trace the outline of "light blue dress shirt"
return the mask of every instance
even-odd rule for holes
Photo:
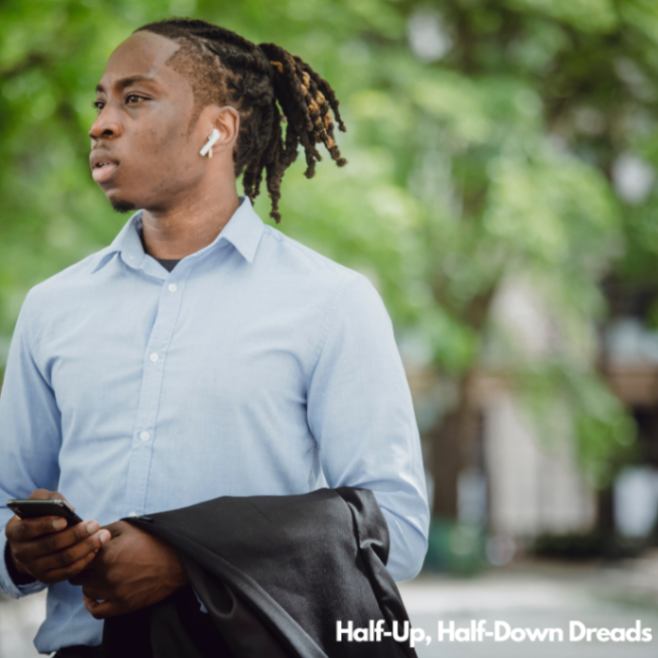
[[[377,290],[364,275],[326,257],[263,222],[246,197],[213,242],[182,259],[170,273],[144,250],[138,233],[142,210],[134,213],[111,244],[31,288],[23,302],[12,339],[0,402],[0,503],[11,497],[28,497],[34,488],[57,490],[67,497],[81,517],[108,524],[122,517],[177,508],[224,495],[299,494],[322,487],[357,486],[373,490],[388,525],[391,544],[387,568],[396,580],[410,579],[419,572],[426,554],[429,514],[419,435],[408,385],[388,313]],[[47,588],[47,616],[33,641],[41,653],[69,645],[101,643],[103,620],[94,619],[83,605],[81,588],[65,581],[47,586],[40,582],[18,587],[9,578],[4,559],[0,559],[0,588],[12,598]],[[0,508],[0,556],[5,554],[4,528],[12,512]]]

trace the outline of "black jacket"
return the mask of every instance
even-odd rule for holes
[[[190,506],[139,517],[127,517],[123,519],[169,543],[178,552],[191,583],[153,606],[128,614],[106,619],[102,641],[111,657],[198,658],[231,656],[235,658],[412,658],[417,654],[407,643],[383,637],[381,642],[337,642],[335,632],[337,619],[361,628],[385,619],[386,630],[391,630],[391,622],[396,619],[401,633],[408,617],[398,590],[385,566],[390,548],[386,523],[371,490],[343,486],[336,489],[320,489],[306,494],[278,496],[221,497]],[[191,588],[195,589],[209,613],[202,612]]]

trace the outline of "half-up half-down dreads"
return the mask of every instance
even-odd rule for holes
[[[145,30],[167,37],[179,43],[181,47],[168,59],[168,65],[187,77],[193,89],[195,107],[189,130],[203,108],[212,103],[233,105],[240,113],[240,130],[233,158],[236,178],[244,172],[243,183],[244,192],[253,202],[259,193],[263,170],[271,203],[270,216],[278,223],[281,219],[278,208],[281,181],[287,167],[297,159],[299,143],[304,147],[307,166],[305,176],[310,179],[315,174],[315,162],[322,159],[315,145],[323,143],[339,167],[348,163],[341,155],[334,138],[334,120],[329,113],[331,109],[341,131],[347,131],[338,110],[339,103],[331,86],[304,61],[274,43],[255,44],[232,31],[198,19],[171,18],[141,26],[135,32]],[[286,122],[285,140],[282,134],[281,123]]]

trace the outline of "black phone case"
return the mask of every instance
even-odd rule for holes
[[[11,509],[15,514],[21,518],[34,518],[42,516],[59,516],[65,518],[68,522],[69,527],[83,521],[64,500],[58,499],[36,500],[38,499],[15,499],[7,501],[7,507]]]

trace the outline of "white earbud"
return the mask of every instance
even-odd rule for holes
[[[212,148],[215,143],[220,139],[221,135],[220,131],[216,128],[214,128],[210,136],[204,145],[199,152],[201,156],[205,156],[207,153],[209,158],[212,158]]]

